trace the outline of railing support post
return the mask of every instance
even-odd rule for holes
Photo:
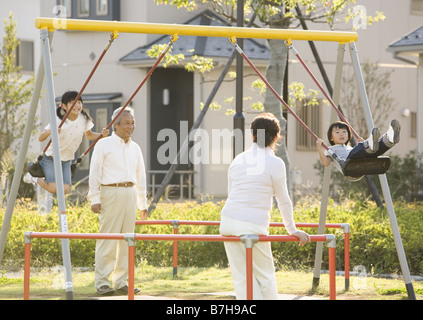
[[[174,279],[177,275],[178,267],[178,242],[179,241],[175,240],[173,242],[173,277]],[[178,229],[179,221],[177,220],[171,220],[171,223],[173,227],[173,232],[174,234],[178,234]]]
[[[350,224],[348,223],[344,223],[340,225],[344,232],[344,257],[345,285],[345,291],[349,291],[350,277],[350,253],[349,244],[350,228]]]
[[[326,235],[327,239],[326,241],[329,248],[329,296],[330,300],[336,300],[336,246],[336,239],[334,235]]]
[[[135,286],[134,288],[135,272],[135,245],[136,243],[135,238],[135,234],[125,234],[124,237],[128,244],[128,300],[134,300],[134,292]]]
[[[24,239],[25,246],[24,263],[24,300],[29,300],[30,292],[30,279],[31,249],[31,244],[32,240],[31,235],[32,232],[25,232]]]
[[[255,243],[257,243],[259,239],[258,235],[254,234],[249,234],[241,237],[241,241],[245,244],[246,250],[246,280],[247,300],[253,300],[253,251],[252,251]]]

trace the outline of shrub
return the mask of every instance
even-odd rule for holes
[[[401,271],[388,217],[386,210],[379,208],[372,202],[345,201],[341,206],[331,201],[328,206],[327,223],[347,223],[351,224],[350,245],[350,269],[357,265],[362,265],[375,274],[386,273],[397,273]],[[53,232],[59,231],[57,211],[42,215],[38,214],[35,207],[28,202],[16,204],[9,232],[2,264],[18,267],[23,267],[24,247],[24,231]],[[415,203],[395,202],[395,211],[410,271],[413,275],[423,275],[423,204]],[[159,203],[148,220],[194,220],[219,221],[223,202],[208,202],[201,204],[194,202],[174,203]],[[228,265],[223,243],[179,241],[178,266],[210,267],[215,266],[224,267]],[[271,243],[276,267],[280,269],[310,269],[314,267],[315,242],[299,248],[296,243]],[[136,245],[136,263],[147,263],[154,266],[172,266],[172,243],[167,241],[138,241]],[[62,264],[61,245],[60,240],[36,239],[32,243],[31,262],[32,267],[50,267]],[[97,215],[91,212],[89,204],[76,207],[70,207],[67,211],[69,232],[98,233],[98,224]],[[71,262],[74,267],[94,267],[95,240],[70,240]],[[304,201],[295,208],[295,222],[318,222],[320,213],[320,205]],[[179,234],[218,234],[218,226],[185,226],[179,226]],[[329,229],[325,232],[335,234],[337,238],[337,270],[344,270],[343,254],[344,250],[343,231],[339,229]],[[135,233],[168,234],[173,233],[172,226],[165,225],[136,226]],[[271,214],[273,222],[282,222],[279,212],[275,209]],[[285,228],[270,228],[270,234],[286,234]],[[327,251],[325,246],[322,269],[327,269]],[[303,229],[311,234],[316,234],[317,230],[313,228]],[[0,208],[0,222],[3,222],[4,210]]]

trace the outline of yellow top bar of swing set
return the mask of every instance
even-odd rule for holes
[[[90,31],[118,33],[139,33],[171,35],[218,37],[276,39],[287,40],[289,44],[293,40],[318,41],[330,41],[342,43],[348,43],[357,41],[358,37],[356,32],[323,31],[311,30],[278,29],[262,28],[251,28],[191,25],[151,23],[116,21],[73,19],[43,18],[38,16],[35,21],[35,26],[40,29],[57,30],[69,30]]]

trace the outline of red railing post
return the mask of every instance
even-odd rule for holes
[[[349,289],[350,277],[349,279],[350,273],[350,249],[349,245],[350,243],[349,239],[350,233],[350,226],[347,222],[346,224],[343,224],[344,236],[344,257],[345,285],[345,291],[348,291]]]
[[[246,290],[247,300],[253,300],[253,261],[252,259],[253,255],[253,251],[252,253],[253,248],[246,247],[246,277],[247,281],[246,286]]]
[[[24,240],[25,244],[24,263],[24,300],[29,300],[30,292],[30,279],[31,249],[31,243],[32,239],[31,236],[31,232],[25,232]]]
[[[332,300],[336,300],[336,251],[335,253],[336,247],[336,240],[334,236],[329,237],[328,235],[327,237],[327,241],[329,249],[329,299]]]
[[[125,234],[124,238],[128,243],[128,300],[134,300],[134,292],[135,286],[134,284],[135,278],[135,234]]]
[[[178,264],[178,242],[179,241],[175,240],[173,242],[173,277],[175,277],[177,276]],[[173,232],[174,234],[178,234],[178,220],[172,220],[171,223],[173,227]]]
[[[258,235],[254,234],[248,234],[250,235],[245,235],[241,237],[241,241],[245,244],[246,250],[246,299],[249,300],[253,300],[253,249],[254,245],[259,239]]]

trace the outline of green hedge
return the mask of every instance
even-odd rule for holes
[[[346,202],[338,206],[331,202],[328,208],[327,223],[351,223],[350,246],[350,268],[361,264],[374,273],[401,273],[395,246],[386,210],[378,208],[373,202]],[[57,211],[49,214],[39,215],[31,202],[16,204],[8,236],[2,264],[22,268],[24,253],[24,231],[53,232],[59,231]],[[423,204],[397,202],[394,206],[399,227],[410,270],[413,275],[423,275]],[[210,202],[200,204],[192,202],[178,204],[160,203],[150,217],[150,220],[198,220],[219,221],[223,202],[216,203]],[[180,241],[179,246],[179,266],[195,266],[200,267],[227,266],[226,254],[222,243],[208,242],[194,242]],[[315,244],[310,244],[304,247],[298,247],[297,243],[272,243],[273,251],[277,268],[289,269],[312,268],[314,264]],[[138,241],[136,249],[136,262],[144,261],[153,266],[172,266],[172,242],[162,241]],[[62,264],[61,247],[60,240],[42,239],[34,239],[32,246],[31,259],[33,267],[48,267]],[[92,213],[88,205],[69,207],[67,217],[70,232],[98,233],[97,215]],[[92,267],[94,263],[95,240],[70,240],[71,259],[73,267]],[[319,222],[319,204],[302,202],[295,210],[295,222]],[[179,226],[179,233],[190,234],[218,234],[218,226]],[[329,229],[325,232],[337,235],[337,270],[343,270],[344,266],[343,254],[344,246],[342,229]],[[152,226],[137,226],[135,232],[140,233],[169,234],[174,232],[170,225],[154,225]],[[285,228],[270,228],[271,234],[286,234]],[[278,211],[274,210],[272,214],[272,221],[277,222],[281,221]],[[0,223],[4,222],[4,209],[0,209]],[[304,229],[311,234],[316,234],[316,228]],[[327,250],[324,250],[324,262],[327,261]],[[326,262],[321,268],[327,268]]]

